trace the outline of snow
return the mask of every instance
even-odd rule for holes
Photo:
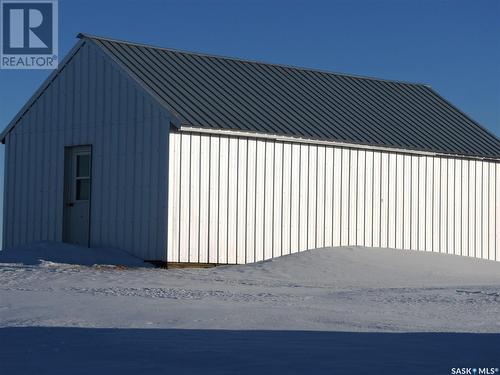
[[[88,248],[82,249],[82,247],[62,243],[52,242],[41,242],[32,244],[28,246],[23,246],[12,249],[8,249],[0,252],[0,263],[17,263],[25,265],[38,265],[42,263],[58,263],[87,266],[98,265],[118,265],[132,267],[137,267],[146,266],[142,260],[126,253],[121,250],[108,248],[104,249],[96,248]]]
[[[140,260],[115,249],[88,249],[64,244],[41,243],[0,252],[0,373],[69,373],[120,373],[245,373],[267,372],[278,373],[352,373],[357,371],[380,372],[391,368],[394,373],[450,373],[452,367],[482,366],[494,368],[500,366],[500,262],[426,252],[350,247],[316,249],[254,264],[200,269],[169,270],[153,268]]]

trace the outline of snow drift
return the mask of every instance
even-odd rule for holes
[[[478,285],[500,282],[500,262],[479,259],[438,253],[390,249],[354,247],[338,247],[311,250],[293,254],[253,264],[241,266],[221,267],[208,272],[226,277],[244,277],[258,280],[281,281],[300,285],[321,286],[327,286],[335,288],[356,288],[435,287],[451,285]]]

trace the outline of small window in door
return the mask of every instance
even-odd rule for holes
[[[76,193],[76,200],[89,200],[90,194],[90,183],[89,179],[79,179],[77,180]]]
[[[90,154],[76,154],[76,190],[75,199],[78,201],[84,201],[89,200],[90,196]]]
[[[90,155],[88,154],[78,154],[77,157],[77,177],[90,177]]]

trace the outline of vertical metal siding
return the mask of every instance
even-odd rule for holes
[[[218,219],[219,223],[218,230],[218,244],[217,248],[218,254],[217,258],[219,263],[227,263],[228,255],[228,219],[233,220],[235,219],[228,217],[229,195],[229,188],[233,186],[234,181],[229,181],[228,175],[229,169],[229,138],[221,138],[219,142],[219,153],[218,157],[219,161],[218,192],[219,197],[218,202],[219,203],[218,210]],[[181,199],[181,204],[186,201],[189,205],[189,197],[184,195],[184,201]],[[186,225],[189,225],[189,218],[186,214],[185,219]],[[184,152],[181,156],[181,163],[184,158]],[[184,137],[183,138],[189,139],[193,137]],[[196,185],[196,180],[191,182]],[[260,170],[264,171],[263,165]],[[181,214],[183,213],[181,205]]]
[[[272,227],[273,233],[278,233],[274,236],[274,240],[272,257],[277,257],[282,255],[282,221],[283,199],[284,194],[283,191],[283,145],[282,143],[276,143],[274,151],[274,167],[273,165],[274,179],[273,204],[273,220]],[[245,144],[245,140],[240,140],[241,145]],[[244,173],[245,172],[240,169],[240,172]],[[237,194],[241,194],[239,190]]]
[[[64,146],[91,144],[93,153],[93,171],[91,217],[91,245],[95,247],[107,246],[121,248],[145,259],[165,259],[168,140],[169,119],[131,80],[108,61],[106,55],[86,42],[55,80],[8,135],[6,141],[7,160],[5,169],[6,193],[4,245],[10,247],[40,240],[62,241],[64,170]]]
[[[372,202],[373,210],[371,232],[372,242],[372,246],[377,247],[381,247],[381,229],[380,225],[381,211],[381,191],[382,187],[381,170],[381,152],[374,152],[373,165],[373,187]],[[378,204],[374,203],[378,202]]]
[[[326,147],[322,146],[318,146],[317,153],[317,194],[316,198],[317,202],[317,216],[315,221],[315,225],[317,229],[316,234],[316,240],[315,247],[325,247],[325,214],[326,210],[325,187],[325,182],[326,172],[325,174],[326,162],[325,158],[326,156]],[[279,207],[275,211],[279,211]],[[276,147],[281,144],[278,143]]]
[[[198,134],[190,132],[172,132],[170,136],[169,217],[169,232],[168,261],[208,261],[217,263],[242,264],[323,246],[356,245],[360,246],[389,247],[456,254],[500,261],[500,194],[499,190],[500,163],[346,148],[243,137]]]
[[[365,199],[364,228],[364,246],[373,246],[373,217],[374,213],[373,206],[373,202],[375,190],[374,169],[374,151],[367,151],[365,161],[365,168],[369,171],[365,175]]]
[[[500,260],[500,187],[499,189],[500,181],[500,163],[494,165],[495,171],[495,208],[495,237],[496,245],[495,243],[496,255],[496,260]]]
[[[291,203],[292,197],[291,193],[292,189],[292,172],[291,168],[292,164],[292,145],[289,143],[284,143],[282,149],[283,149],[282,162],[282,183],[281,200],[282,204],[281,209],[281,232],[280,230],[281,238],[281,254],[284,255],[289,254],[291,250]],[[278,172],[279,174],[279,167]]]
[[[201,136],[200,145],[200,189],[199,212],[199,226],[200,230],[199,237],[199,262],[206,263],[209,261],[208,256],[209,222],[209,215],[210,179],[209,171],[210,173],[210,136],[205,135]]]

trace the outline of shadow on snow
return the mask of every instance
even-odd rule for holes
[[[323,373],[328,374],[379,373],[400,374],[450,374],[453,367],[499,367],[500,334],[434,333],[373,333],[294,331],[260,331],[169,329],[104,329],[43,327],[0,328],[0,374],[100,374],[196,373],[281,374]]]

